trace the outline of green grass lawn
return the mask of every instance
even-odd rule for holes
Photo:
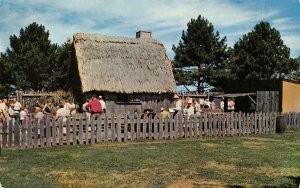
[[[198,138],[168,141],[154,141],[119,143],[106,143],[78,146],[66,146],[50,148],[38,148],[18,150],[4,150],[0,158],[0,181],[3,187],[7,188],[16,187],[120,187],[279,187],[298,187],[300,178],[300,131],[290,131],[282,135],[272,134],[256,136],[216,138]]]

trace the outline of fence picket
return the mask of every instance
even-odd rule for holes
[[[212,119],[213,123],[212,121],[213,136],[216,137],[218,133],[218,129],[217,131],[218,127],[217,125],[218,123],[218,116],[217,115],[213,115],[211,114]]]
[[[141,122],[141,117],[139,116],[137,116],[136,123],[137,121],[136,126],[136,140],[140,140],[140,130],[141,126],[140,128]]]
[[[68,117],[66,123],[66,141],[67,145],[70,145],[70,125],[71,121],[70,117]]]
[[[91,119],[90,126],[91,124],[90,130],[91,128],[90,134],[91,144],[94,144],[95,142],[95,126],[96,120],[97,122],[96,116],[93,116]],[[88,134],[86,135],[89,135],[89,128],[87,129],[88,131],[87,132]],[[88,136],[88,138],[87,141],[89,138]],[[100,118],[99,116],[98,118]]]
[[[51,137],[50,122],[50,118],[47,118],[46,121],[46,125],[45,123],[46,127],[46,146],[49,147],[51,146]]]
[[[146,138],[146,130],[148,119],[147,117],[144,117],[142,123],[142,139],[145,140]]]
[[[72,132],[73,134],[72,139],[72,143],[73,145],[77,145],[77,129],[78,131],[77,127],[77,123],[76,116],[73,116],[72,119],[72,126],[73,124],[72,128]]]
[[[23,123],[21,127],[22,132],[21,139],[21,147],[24,148],[26,147],[26,141],[27,135],[26,134],[27,130],[26,132],[26,126],[24,120]]]
[[[52,121],[52,146],[56,146],[57,145],[56,134],[56,121],[54,118]]]
[[[115,142],[115,132],[116,134],[115,125],[115,118],[114,114],[111,118],[111,131],[112,131],[111,135],[112,133],[111,137],[111,141],[114,142]]]
[[[159,118],[159,139],[163,139],[163,119],[161,118]]]
[[[198,122],[199,126],[198,124],[198,130],[199,136],[201,139],[203,132],[203,122],[202,115],[201,113],[198,117]]]
[[[212,122],[210,118],[209,119],[207,114],[204,114],[204,136],[212,136],[213,131],[212,128]]]
[[[79,122],[79,136],[78,134],[79,140],[79,144],[82,145],[83,143],[83,121],[82,117],[80,117]]]
[[[188,130],[189,137],[193,137],[193,121],[194,115],[192,115],[189,117]]]
[[[184,131],[184,138],[187,138],[188,136],[188,117],[186,116],[184,116],[184,127],[183,125]]]
[[[63,130],[64,121],[63,123],[63,118],[60,118],[58,122],[59,126],[59,145],[63,145],[63,132],[64,128]]]
[[[133,114],[130,118],[130,129],[131,141],[132,141],[136,138],[134,138],[136,134],[135,133],[135,118]]]
[[[164,120],[164,124],[163,129],[164,127],[163,132],[163,137],[164,139],[168,139],[168,128],[169,122],[167,116]]]
[[[85,118],[85,125],[83,130],[84,132],[84,137],[85,135],[84,139],[86,145],[87,144],[89,143],[89,136],[90,128],[91,120],[96,117],[93,115],[92,114],[91,119],[87,118]]]
[[[104,126],[104,141],[107,142],[108,140],[108,118],[106,114],[105,113]]]
[[[8,147],[12,147],[12,143],[13,141],[12,142],[13,138],[13,126],[12,121],[11,119],[8,123],[8,132],[9,130],[8,135]]]
[[[14,139],[13,141],[14,147],[18,147],[20,143],[20,131],[19,126],[20,122],[15,120],[14,124],[13,125],[13,132],[14,136],[13,139]]]
[[[160,125],[160,123],[159,125],[160,120],[159,116],[156,116],[154,119],[154,139],[157,140],[159,136],[158,135],[158,129]]]
[[[127,115],[125,115],[124,122],[124,142],[127,142],[128,138],[128,119]]]
[[[179,119],[179,131],[178,129],[179,133],[179,138],[183,138],[183,129],[184,119],[182,115],[183,114],[179,114],[179,116],[177,112],[177,114]]]
[[[122,141],[122,137],[121,133],[122,127],[121,117],[119,115],[117,118],[117,138],[118,142],[121,142]]]
[[[173,135],[176,140],[178,137],[178,132],[179,131],[178,127],[179,129],[178,122],[179,124],[178,119],[178,115],[174,116],[174,130]]]
[[[173,132],[174,128],[174,118],[173,120],[172,116],[170,116],[169,127],[169,136],[171,140],[174,138],[174,130]]]

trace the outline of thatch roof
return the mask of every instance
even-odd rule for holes
[[[93,34],[78,33],[74,35],[74,43],[79,75],[82,85],[82,91],[85,92],[96,90],[97,91],[104,91],[122,93],[172,93],[176,92],[176,86],[172,70],[172,65],[166,54],[166,51],[163,45],[159,41],[151,39],[130,38],[122,37],[115,37]]]

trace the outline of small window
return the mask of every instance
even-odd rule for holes
[[[118,94],[117,97],[117,102],[129,102],[129,98],[127,94]]]

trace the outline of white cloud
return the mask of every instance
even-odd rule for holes
[[[284,41],[285,45],[292,49],[291,54],[291,56],[295,58],[296,57],[300,56],[300,35],[290,34],[285,34],[287,35],[283,35],[282,38]]]
[[[228,42],[230,46],[241,36],[251,30],[258,21],[270,19],[279,14],[281,10],[259,10],[235,4],[231,1],[213,0],[209,1],[189,0],[179,0],[167,1],[154,0],[150,1],[146,0],[132,0],[128,1],[122,0],[107,1],[91,0],[87,1],[81,0],[71,0],[67,1],[55,0],[50,1],[22,0],[3,2],[0,6],[1,17],[0,18],[0,24],[3,28],[0,31],[1,51],[6,48],[1,46],[8,46],[8,37],[12,34],[18,34],[19,29],[26,26],[35,21],[40,24],[43,24],[50,32],[50,37],[53,42],[60,44],[77,32],[87,32],[100,33],[109,35],[134,36],[134,32],[141,29],[156,31],[152,34],[164,43],[169,54],[172,53],[171,46],[178,43],[183,29],[186,29],[186,24],[191,18],[195,18],[200,14],[209,20],[222,35],[228,36]],[[284,24],[288,22],[288,19],[278,19],[273,21],[274,25]],[[234,32],[221,33],[225,28],[237,28]]]

